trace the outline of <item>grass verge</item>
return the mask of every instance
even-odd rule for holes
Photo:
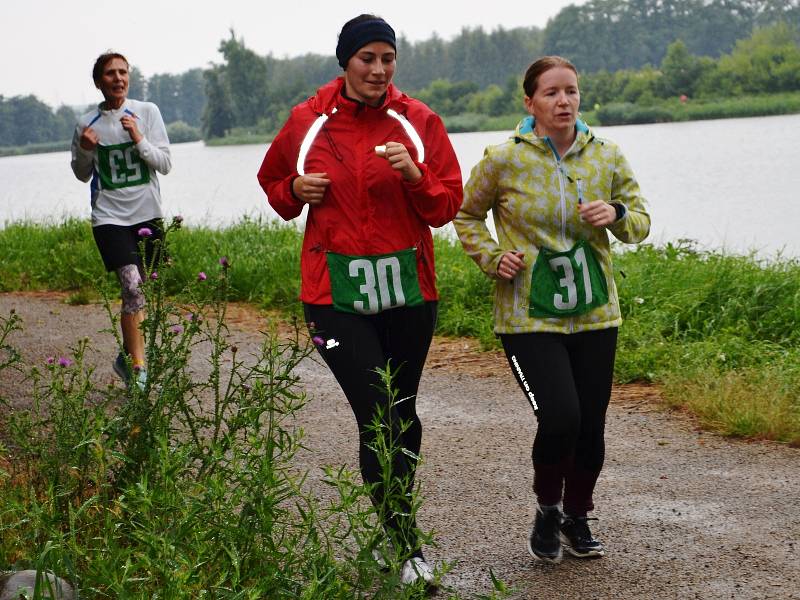
[[[689,408],[708,426],[727,435],[769,438],[798,445],[800,440],[800,262],[779,257],[771,260],[701,251],[688,241],[659,248],[647,245],[616,254],[617,280],[625,323],[621,329],[616,371],[617,382],[646,381],[662,384],[668,403]],[[299,316],[299,259],[302,235],[295,227],[245,219],[226,229],[186,228],[175,234],[171,251],[174,275],[165,292],[175,295],[201,272],[213,270],[223,255],[235,266],[229,274],[229,297]],[[74,302],[85,301],[85,292],[105,278],[88,223],[71,220],[57,225],[9,224],[0,233],[5,259],[0,266],[0,291],[53,289],[71,291]],[[478,338],[485,347],[498,347],[492,331],[492,284],[463,252],[457,240],[435,237],[440,307],[437,334]]]

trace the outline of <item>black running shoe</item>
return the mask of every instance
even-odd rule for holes
[[[590,519],[586,517],[575,517],[565,516],[560,528],[560,540],[567,552],[573,556],[581,558],[600,557],[604,555],[604,545],[593,537],[587,522]],[[594,518],[590,520],[598,520]]]
[[[537,508],[536,517],[528,538],[528,552],[536,559],[544,562],[556,564],[562,560],[562,547],[559,535],[559,529],[562,519],[562,514],[558,507],[549,507],[545,509]]]
[[[126,357],[121,351],[117,356],[113,364],[113,371],[123,380],[126,385],[130,385],[132,377],[130,369],[126,360]]]

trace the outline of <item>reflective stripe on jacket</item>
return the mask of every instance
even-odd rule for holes
[[[301,301],[313,304],[332,304],[325,252],[329,251],[350,255],[368,255],[385,254],[412,247],[417,248],[417,265],[421,291],[425,300],[437,300],[431,227],[440,227],[451,221],[462,202],[462,184],[460,168],[441,119],[423,103],[409,97],[390,84],[384,103],[379,107],[371,107],[342,96],[344,78],[337,78],[319,89],[316,95],[293,109],[288,120],[270,146],[258,173],[258,179],[275,211],[286,221],[299,216],[305,204],[292,194],[291,183],[301,173],[325,173],[331,181],[320,204],[308,208],[301,259]],[[416,183],[406,182],[374,148],[391,141],[403,143],[423,174]]]
[[[569,333],[620,326],[621,320],[617,291],[614,279],[608,230],[623,243],[641,242],[649,234],[650,220],[639,187],[627,162],[617,146],[607,140],[596,137],[589,128],[579,121],[576,140],[563,157],[559,157],[548,140],[534,135],[532,118],[528,117],[519,124],[513,137],[504,143],[487,148],[483,158],[473,169],[466,185],[464,203],[453,223],[465,250],[486,274],[497,279],[494,305],[495,333],[550,332]],[[532,269],[541,247],[561,252],[569,249],[580,239],[588,240],[606,278],[610,302],[576,317],[536,318],[529,316],[529,301]],[[582,221],[578,212],[579,188],[583,201],[600,200],[625,206],[625,216],[606,228],[596,228]],[[525,267],[511,282],[497,278],[497,270],[502,254],[512,250],[523,252]],[[493,214],[498,240],[492,238],[485,222],[489,209]]]

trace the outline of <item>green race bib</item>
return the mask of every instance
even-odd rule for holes
[[[150,174],[148,166],[143,162],[133,142],[107,146],[101,145],[97,146],[100,181],[103,189],[115,189],[144,184],[150,182]]]
[[[580,240],[569,251],[557,252],[542,247],[533,268],[530,294],[529,317],[564,317],[580,315],[609,302],[606,278],[589,244],[584,240]]]
[[[425,302],[420,290],[416,264],[416,248],[410,248],[389,254],[366,256],[352,256],[328,252],[327,257],[334,308],[339,311],[360,314],[376,314],[382,311],[403,306],[417,306]]]

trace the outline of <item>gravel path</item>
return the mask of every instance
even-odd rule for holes
[[[607,544],[607,557],[588,561],[566,558],[560,566],[534,565],[524,546],[533,511],[530,452],[536,422],[501,356],[475,353],[468,341],[436,339],[422,382],[418,404],[424,427],[423,451],[426,461],[420,472],[425,501],[419,517],[421,527],[435,529],[439,547],[427,549],[426,556],[436,562],[447,561],[452,566],[444,581],[447,587],[468,597],[491,590],[488,568],[515,589],[514,598],[571,599],[683,598],[800,599],[800,450],[771,443],[732,441],[698,430],[687,416],[658,408],[656,389],[642,386],[619,386],[614,390],[607,426],[607,462],[597,487],[594,532]],[[42,362],[46,356],[64,354],[80,335],[92,338],[91,359],[102,382],[114,380],[110,362],[115,352],[103,310],[99,305],[67,306],[57,294],[0,294],[0,315],[14,308],[24,319],[25,331],[14,340],[29,362]],[[316,476],[319,465],[344,463],[356,469],[356,427],[347,403],[327,370],[311,359],[299,367],[311,400],[298,417],[311,451],[301,458]],[[256,328],[264,326],[263,318],[245,308],[232,312],[233,336],[242,352],[252,351],[259,342]],[[0,380],[0,393],[23,404],[23,386],[5,371]]]

